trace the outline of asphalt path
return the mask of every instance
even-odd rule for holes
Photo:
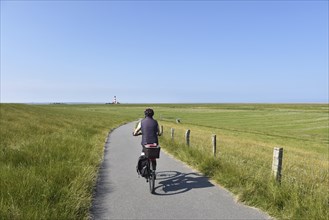
[[[92,219],[270,219],[271,217],[255,208],[249,207],[236,202],[232,194],[223,188],[213,183],[207,178],[161,150],[160,159],[157,160],[157,177],[155,185],[155,194],[150,194],[148,184],[144,178],[138,176],[136,169],[137,160],[141,152],[141,136],[135,137],[132,134],[135,122],[121,126],[109,134],[105,147],[104,159],[100,171],[94,195],[92,207],[90,211]]]

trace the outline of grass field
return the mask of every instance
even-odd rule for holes
[[[91,202],[92,190],[95,183],[97,173],[103,154],[104,141],[109,131],[123,123],[138,118],[132,111],[121,111],[111,106],[91,106],[45,105],[41,106],[1,104],[1,117],[0,130],[1,134],[0,161],[0,219],[80,219],[87,218]]]
[[[279,219],[328,219],[329,213],[329,166],[328,162],[329,130],[329,116],[328,105],[248,105],[206,105],[177,107],[171,106],[158,109],[161,116],[161,123],[164,127],[164,136],[162,140],[163,145],[178,158],[195,167],[238,195],[239,200],[261,208]],[[278,146],[284,148],[282,185],[276,184],[271,175],[273,148]],[[211,135],[216,133],[219,152],[216,159],[212,155]],[[184,136],[186,129],[191,129],[190,148],[184,145]],[[174,142],[171,141],[170,128],[175,128],[175,135]],[[180,124],[175,123],[175,118],[180,118]]]
[[[162,105],[151,105],[156,113],[155,117],[164,128],[164,135],[160,140],[163,147],[180,159],[195,167],[235,193],[239,200],[258,207],[279,219],[328,219],[329,201],[328,179],[329,111],[328,105],[312,104],[287,105],[253,104],[189,105]],[[0,219],[83,219],[88,218],[93,188],[103,153],[104,141],[108,132],[119,125],[142,117],[146,105],[24,105],[0,104],[0,111],[0,177]],[[282,185],[276,184],[271,177],[272,152],[275,146],[284,147],[283,172]],[[218,150],[217,159],[211,156],[211,134],[217,134]],[[185,129],[191,129],[191,147],[186,147],[183,142]],[[175,142],[170,141],[170,127],[175,128]],[[180,124],[174,123],[177,118],[182,119]]]

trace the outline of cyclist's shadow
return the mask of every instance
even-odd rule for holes
[[[157,195],[172,195],[186,192],[192,189],[209,187],[213,187],[214,185],[210,182],[209,182],[208,178],[197,173],[183,173],[176,171],[160,171],[162,172],[157,172],[156,181],[156,186],[154,194]]]

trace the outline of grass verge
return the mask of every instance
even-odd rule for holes
[[[49,106],[38,106],[22,105],[0,104],[1,118],[0,130],[1,134],[0,144],[0,219],[87,219],[91,202],[92,192],[97,175],[98,168],[103,156],[104,141],[109,131],[123,123],[138,118],[133,114],[124,114],[110,106]]]
[[[219,137],[219,152],[215,157],[212,155],[210,138],[213,131],[207,131],[202,127],[189,125],[180,125],[163,121],[164,129],[166,131],[161,139],[161,146],[176,157],[198,170],[235,194],[241,202],[260,208],[271,215],[279,219],[328,219],[329,213],[328,164],[327,159],[321,160],[315,155],[309,154],[305,151],[296,151],[300,154],[295,154],[293,147],[285,146],[283,177],[281,185],[275,182],[271,175],[272,152],[273,148],[264,141],[258,141],[242,134],[236,136],[232,133],[228,133],[218,130],[216,131],[221,134]],[[191,130],[191,136],[194,135],[194,139],[191,139],[191,147],[184,144],[184,132],[186,126]],[[175,137],[172,142],[169,132],[171,127],[175,127]],[[314,158],[306,157],[308,155],[312,155]]]

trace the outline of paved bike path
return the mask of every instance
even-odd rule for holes
[[[149,193],[149,187],[144,178],[138,176],[135,169],[141,150],[141,137],[133,137],[132,133],[135,123],[129,123],[118,128],[111,132],[105,147],[105,151],[104,160],[100,169],[99,177],[95,193],[91,210],[91,217],[94,219],[267,219],[272,218],[256,209],[235,202],[233,196],[226,190],[218,186],[213,184],[206,178],[172,157],[161,151],[160,159],[157,162],[157,177],[155,185],[155,195]]]

